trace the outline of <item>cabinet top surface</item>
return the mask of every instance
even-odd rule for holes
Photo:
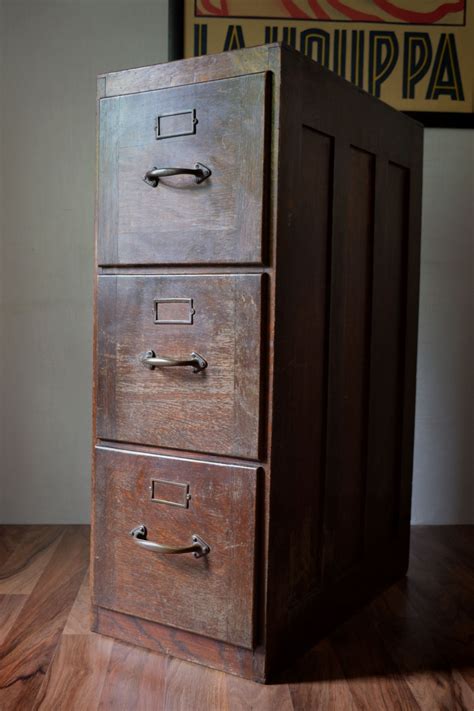
[[[192,72],[198,68],[207,69],[221,65],[222,67],[235,68],[244,63],[245,68],[253,62],[255,66],[254,71],[260,71],[268,66],[268,58],[270,53],[278,56],[281,52],[299,53],[290,47],[278,42],[268,44],[212,54],[166,62],[151,65],[125,69],[112,72],[106,72],[98,75],[98,78],[117,79],[132,72],[137,75],[153,72],[159,72],[164,76],[171,76],[177,72],[188,72],[192,81]]]
[[[282,78],[284,67],[293,68],[304,68],[315,80],[318,75],[348,94],[359,95],[357,101],[368,102],[382,106],[393,115],[398,115],[403,123],[410,124],[422,130],[421,124],[366,92],[290,46],[276,42],[269,44],[179,60],[102,74],[98,75],[98,99],[155,90],[170,87],[216,80],[260,72],[270,71]]]

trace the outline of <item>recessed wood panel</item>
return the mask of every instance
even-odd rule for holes
[[[348,171],[348,186],[346,196],[346,225],[344,234],[343,263],[345,278],[342,284],[342,311],[337,325],[340,329],[338,382],[339,426],[342,440],[339,447],[337,479],[338,487],[337,519],[335,541],[335,554],[336,566],[340,574],[357,562],[363,551],[364,513],[366,486],[368,419],[368,395],[370,356],[373,256],[373,227],[375,160],[374,155],[351,146],[349,150]]]
[[[386,163],[381,169],[381,180],[379,194],[383,218],[374,243],[374,305],[370,397],[370,488],[368,492],[367,531],[371,546],[376,545],[375,530],[380,541],[394,534],[398,520],[402,445],[402,418],[403,412],[407,290],[407,250],[409,203],[409,170],[394,163]]]
[[[100,100],[99,175],[99,223],[98,260],[101,265],[135,265],[175,263],[260,263],[262,258],[266,73],[252,75]],[[154,168],[177,168],[194,169],[198,162],[211,170],[211,176],[199,184],[192,175],[171,175],[160,179],[156,188],[143,181],[146,172]]]
[[[256,274],[220,275],[99,276],[98,343],[98,385],[97,436],[103,439],[179,449],[201,451],[257,459],[259,452],[261,364],[260,360],[262,275]],[[186,298],[188,314],[191,299],[193,312],[192,322],[168,323],[156,320],[156,302],[160,300]],[[149,368],[141,362],[147,351],[154,351],[156,355],[187,360],[195,351],[207,361],[207,368],[197,373],[189,366]]]
[[[139,454],[98,447],[96,451],[96,505],[94,513],[94,603],[100,606],[250,648],[254,637],[254,576],[256,533],[255,525],[257,486],[257,471],[255,467],[217,464],[189,459]],[[161,554],[141,548],[130,535],[130,530],[142,524],[146,526],[148,540],[170,546],[189,546],[193,534],[200,536],[210,547],[210,554],[196,559],[192,553],[178,554]],[[190,495],[187,507],[158,504],[150,495],[154,479],[186,485]]]
[[[289,352],[286,357],[291,365],[289,371],[280,375],[288,384],[288,400],[286,404],[286,432],[296,444],[296,452],[310,451],[311,455],[305,464],[305,477],[301,479],[296,493],[299,527],[290,533],[289,604],[296,604],[309,590],[319,587],[321,576],[321,534],[322,488],[325,464],[327,366],[328,292],[330,241],[332,221],[333,138],[308,126],[302,126],[301,133],[299,168],[300,194],[307,196],[301,202],[295,229],[307,246],[295,244],[294,250],[301,249],[300,259],[305,259],[310,271],[308,275],[302,268],[300,280],[295,274],[292,298],[293,309],[288,317],[292,320]],[[299,467],[297,456],[291,463],[291,467]]]

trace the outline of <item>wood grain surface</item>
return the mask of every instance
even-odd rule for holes
[[[100,276],[98,290],[98,372],[97,435],[103,439],[206,452],[257,459],[259,451],[260,417],[262,274],[234,274],[223,275]],[[154,319],[154,299],[191,298],[195,313],[191,324],[156,323]],[[149,350],[172,358],[190,358],[191,352],[197,352],[209,363],[206,369],[196,374],[191,367],[148,368],[141,363],[140,357]]]
[[[268,670],[291,648],[299,650],[328,627],[330,618],[335,622],[382,587],[403,576],[407,566],[408,547],[416,351],[422,128],[413,121],[352,87],[320,65],[297,53],[282,52],[279,112],[281,142],[278,155],[278,193],[275,273],[269,279],[275,291],[273,348],[272,419],[270,454],[270,504],[267,558],[267,602],[262,625],[267,633]]]
[[[278,679],[278,683],[266,686],[126,644],[89,631],[90,623],[87,583],[88,532],[87,527],[59,526],[0,527],[0,577],[4,584],[10,575],[16,576],[14,592],[0,595],[0,708],[4,711],[89,711],[113,709],[127,711],[307,711],[314,709],[345,711],[470,711],[474,708],[474,625],[473,621],[474,581],[472,558],[474,527],[412,527],[412,547],[408,577],[390,588],[320,642]],[[21,587],[20,570],[24,576],[25,588]],[[31,569],[37,577],[33,587]],[[44,554],[52,549],[50,559]]]
[[[181,458],[133,454],[97,447],[96,457],[94,531],[94,602],[98,606],[201,634],[251,649],[254,641],[254,626],[257,472],[255,467],[217,464]],[[141,523],[146,526],[149,540],[168,545],[189,546],[193,534],[199,535],[211,548],[209,555],[196,559],[192,554],[174,555],[159,555],[139,547],[129,532]],[[185,506],[175,506],[152,500],[151,480],[188,486],[189,498]]]
[[[97,443],[118,448],[140,445],[177,455],[234,457],[263,468],[257,525],[255,649],[233,635],[197,636],[195,627],[180,622],[183,606],[179,607],[175,630],[169,631],[173,620],[122,606],[114,613],[111,601],[97,605],[94,628],[125,641],[139,640],[146,647],[266,682],[345,617],[405,574],[408,562],[415,389],[423,127],[290,48],[275,45],[107,75],[99,80],[100,134],[98,217],[98,290],[96,304]],[[154,190],[137,179],[148,157],[207,161],[190,153],[192,146],[209,153],[217,168],[209,182],[190,186],[188,177],[167,179]],[[159,349],[172,358],[195,350],[208,359],[210,367],[198,374],[175,368],[148,372],[140,362],[140,352]],[[153,301],[162,296],[193,298],[196,315],[194,325],[156,324]],[[176,138],[155,137],[153,125],[158,113],[178,110],[197,108],[197,132]],[[95,498],[110,497],[104,511],[133,497],[99,489]],[[170,134],[189,124],[189,114],[164,118]],[[407,688],[395,684],[394,704],[400,708],[410,696]],[[374,703],[380,703],[378,691],[372,688]],[[215,635],[216,622],[206,630]]]
[[[266,74],[264,72],[205,84],[189,84],[185,86],[100,100],[99,226],[98,259],[100,265],[176,263],[260,263],[262,259]],[[150,187],[143,179],[146,172],[156,167],[194,168],[197,162],[211,169],[211,176],[199,185],[190,174],[161,178],[157,187]],[[170,136],[156,139],[155,128],[157,117],[163,114],[176,114],[167,118]],[[196,124],[188,135],[173,135],[189,130],[190,118],[186,125],[184,111],[195,111]]]

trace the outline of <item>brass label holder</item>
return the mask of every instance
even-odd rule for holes
[[[196,109],[191,109],[175,112],[171,112],[159,114],[156,118],[155,123],[155,132],[157,140],[195,134],[198,121],[196,117]]]
[[[177,324],[192,325],[195,313],[192,298],[159,298],[154,300],[154,324]]]
[[[188,509],[191,498],[190,489],[189,484],[157,479],[151,479],[149,489],[150,493],[150,497],[153,502]]]

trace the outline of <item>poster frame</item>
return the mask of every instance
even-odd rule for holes
[[[175,61],[184,57],[184,0],[168,0],[168,61]],[[433,128],[474,128],[474,113],[444,112],[437,112],[433,111],[427,112],[412,112],[406,111],[405,114],[418,121],[426,127]]]

